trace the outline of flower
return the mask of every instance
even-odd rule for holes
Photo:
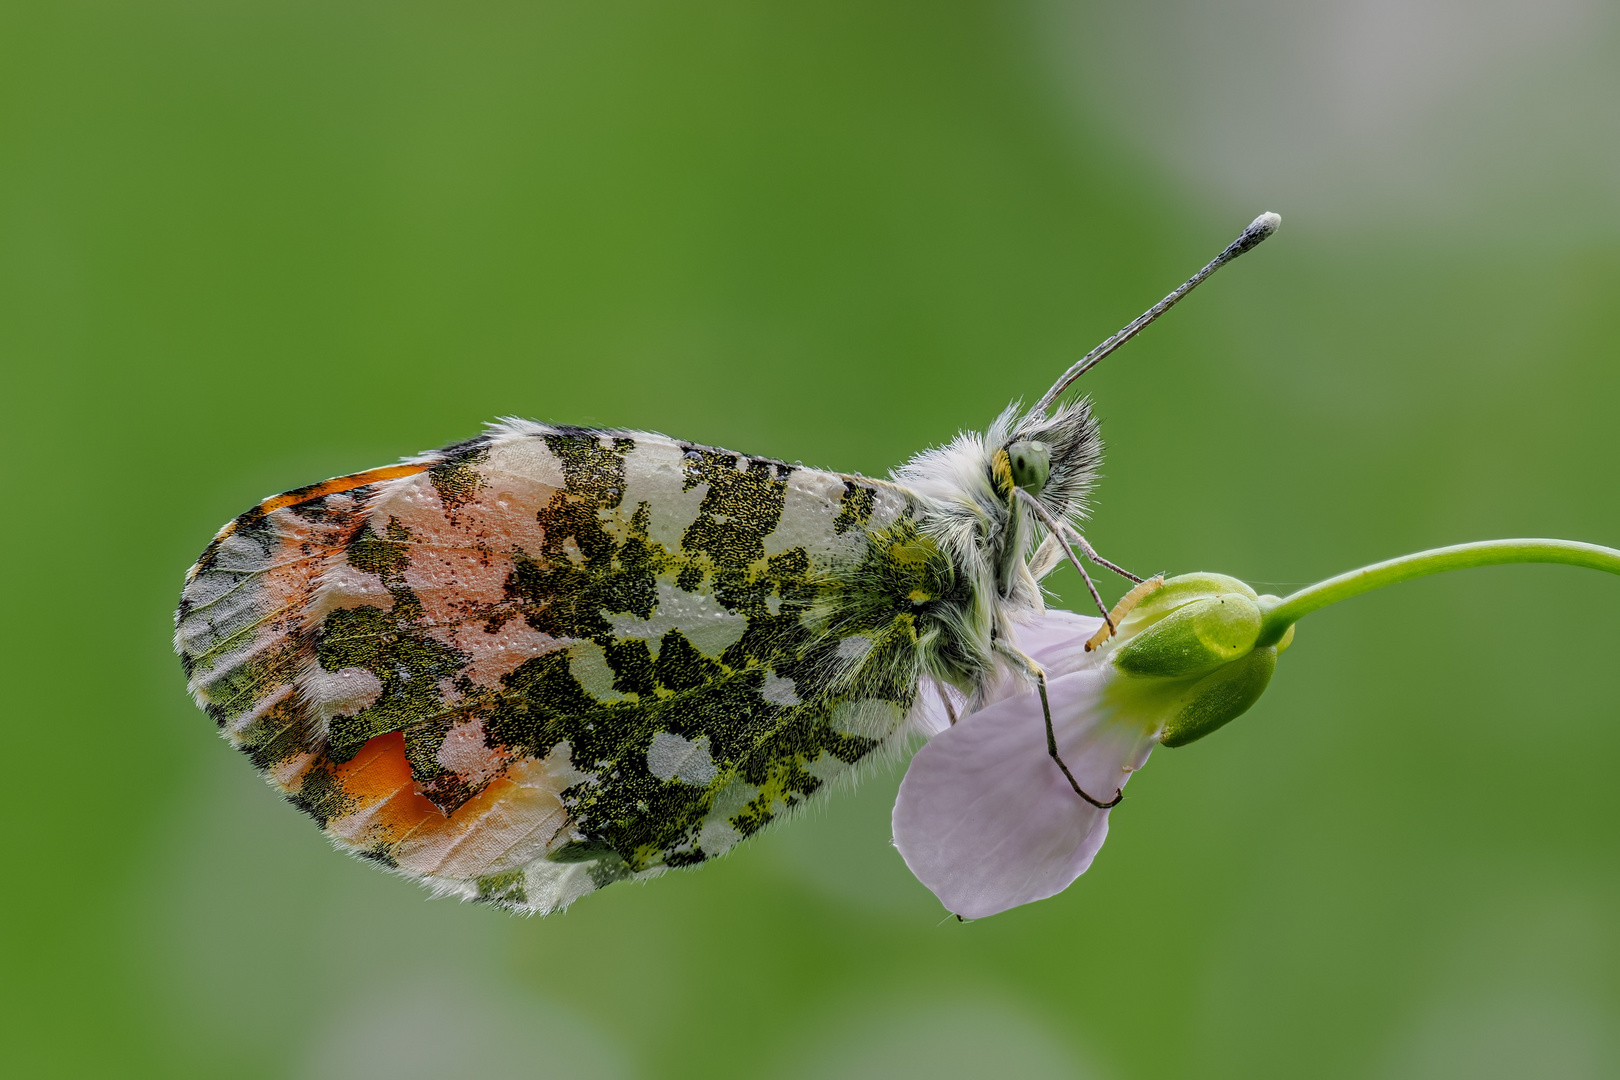
[[[1254,648],[1260,625],[1259,597],[1244,584],[1219,574],[1194,574],[1169,580],[1119,623],[1119,634],[1097,652],[1083,646],[1103,620],[1050,610],[1013,628],[1010,641],[1045,670],[1056,748],[1079,786],[1098,803],[1112,800],[1159,743],[1176,747],[1201,737],[1250,708],[1269,682],[1278,648]],[[965,918],[983,917],[1057,894],[1087,870],[1107,835],[1109,812],[1078,795],[1049,754],[1040,697],[1025,678],[1004,672],[976,695],[973,710],[948,727],[933,709],[923,722],[941,730],[915,755],[901,786],[893,814],[894,840],[909,868],[951,911]]]

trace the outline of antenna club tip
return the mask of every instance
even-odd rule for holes
[[[1258,216],[1248,227],[1245,231],[1255,235],[1256,240],[1267,238],[1281,226],[1281,216],[1274,212],[1267,211]]]
[[[1241,255],[1254,248],[1277,230],[1281,222],[1281,216],[1269,211],[1262,214],[1253,221],[1222,255],[1222,261]]]

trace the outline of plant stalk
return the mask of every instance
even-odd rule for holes
[[[1294,623],[1304,616],[1326,606],[1375,589],[1429,575],[1481,566],[1517,563],[1553,563],[1575,565],[1620,575],[1620,550],[1582,542],[1552,539],[1506,539],[1469,543],[1427,550],[1374,564],[1321,581],[1265,606],[1258,647],[1274,646]]]

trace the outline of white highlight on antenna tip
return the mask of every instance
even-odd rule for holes
[[[1267,211],[1263,213],[1254,220],[1246,231],[1259,233],[1264,237],[1268,237],[1280,227],[1281,217],[1276,213]]]

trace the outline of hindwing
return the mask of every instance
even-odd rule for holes
[[[891,484],[785,464],[639,432],[601,431],[505,420],[485,436],[409,462],[274,496],[225,527],[189,572],[176,619],[176,641],[194,696],[253,763],[338,844],[447,893],[543,914],[611,881],[702,863],[799,805],[901,734],[918,692],[918,608],[964,589],[946,556],[917,528],[918,498]]]

